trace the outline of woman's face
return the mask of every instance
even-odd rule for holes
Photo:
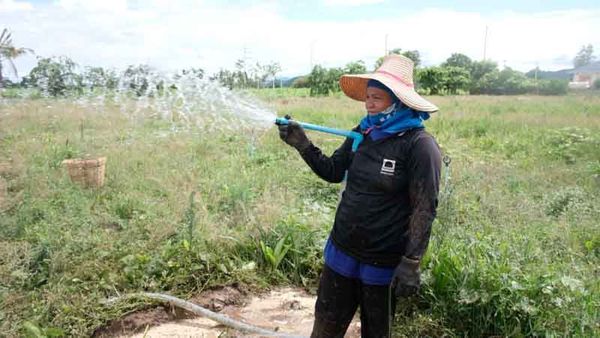
[[[374,87],[367,87],[365,105],[366,110],[370,114],[376,114],[383,111],[390,106],[393,102],[393,100],[389,93],[382,89]]]

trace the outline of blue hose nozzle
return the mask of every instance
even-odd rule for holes
[[[358,148],[358,147],[364,138],[362,134],[354,131],[350,131],[331,128],[308,123],[293,120],[305,129],[310,130],[318,131],[333,134],[343,136],[353,139],[352,150],[354,153]],[[279,117],[275,119],[275,125],[289,125],[290,119],[286,117]]]

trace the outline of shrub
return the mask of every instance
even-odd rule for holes
[[[309,88],[309,84],[308,77],[306,76],[302,76],[297,78],[293,81],[291,86],[294,88]]]
[[[0,92],[0,97],[5,98],[19,98],[20,96],[20,90],[16,88],[8,88],[1,91]]]
[[[543,80],[538,83],[537,90],[539,94],[544,95],[563,95],[567,93],[568,85],[567,81],[559,80]]]

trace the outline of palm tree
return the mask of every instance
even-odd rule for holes
[[[5,27],[0,35],[0,88],[2,88],[3,80],[3,76],[2,72],[3,66],[3,61],[7,60],[15,76],[18,76],[17,70],[15,65],[12,60],[18,57],[27,53],[33,52],[33,50],[26,48],[18,48],[13,46],[11,34]]]

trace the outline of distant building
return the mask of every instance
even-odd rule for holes
[[[574,89],[585,88],[592,88],[596,80],[600,80],[600,61],[589,64],[572,70],[573,75],[572,80],[569,84],[569,87]]]

